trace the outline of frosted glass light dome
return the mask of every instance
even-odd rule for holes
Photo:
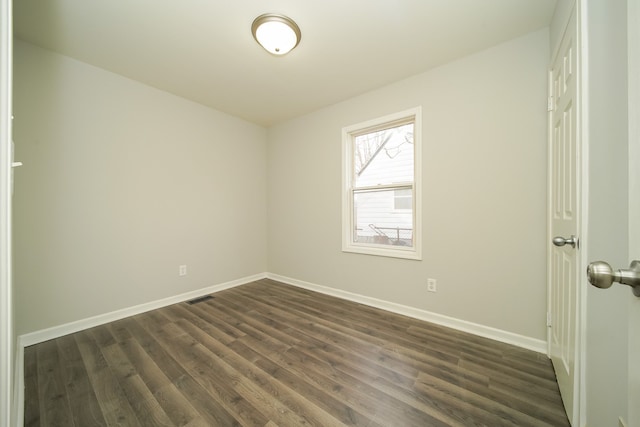
[[[283,55],[287,53],[297,46],[301,38],[301,33],[299,28],[295,22],[286,16],[271,14],[264,14],[255,19],[252,25],[252,33],[257,42],[266,50],[275,55]]]

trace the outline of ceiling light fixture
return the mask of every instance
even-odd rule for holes
[[[300,29],[296,23],[286,16],[274,14],[263,14],[254,20],[251,28],[253,36],[262,47],[269,52],[275,55],[283,55],[289,52],[299,44],[301,37],[301,33]]]

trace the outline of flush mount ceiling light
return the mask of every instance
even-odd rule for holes
[[[287,53],[297,46],[301,38],[301,33],[300,29],[296,23],[286,16],[274,14],[263,14],[254,20],[251,28],[253,36],[260,45],[269,52],[275,55],[283,55]]]

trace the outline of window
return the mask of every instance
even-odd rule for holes
[[[356,125],[343,128],[343,251],[412,259],[421,259],[420,230],[420,189],[421,163],[420,130],[421,108],[414,109]]]

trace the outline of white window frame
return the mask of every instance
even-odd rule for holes
[[[422,204],[421,200],[422,166],[422,110],[420,106],[407,110],[342,128],[342,251],[347,252],[380,256],[417,260],[422,260]],[[354,163],[353,146],[355,137],[362,134],[396,126],[402,122],[414,121],[414,180],[412,185],[413,215],[413,246],[409,247],[370,243],[354,242],[353,236],[354,224],[354,211],[353,207],[354,195]],[[380,186],[381,190],[388,186]]]

